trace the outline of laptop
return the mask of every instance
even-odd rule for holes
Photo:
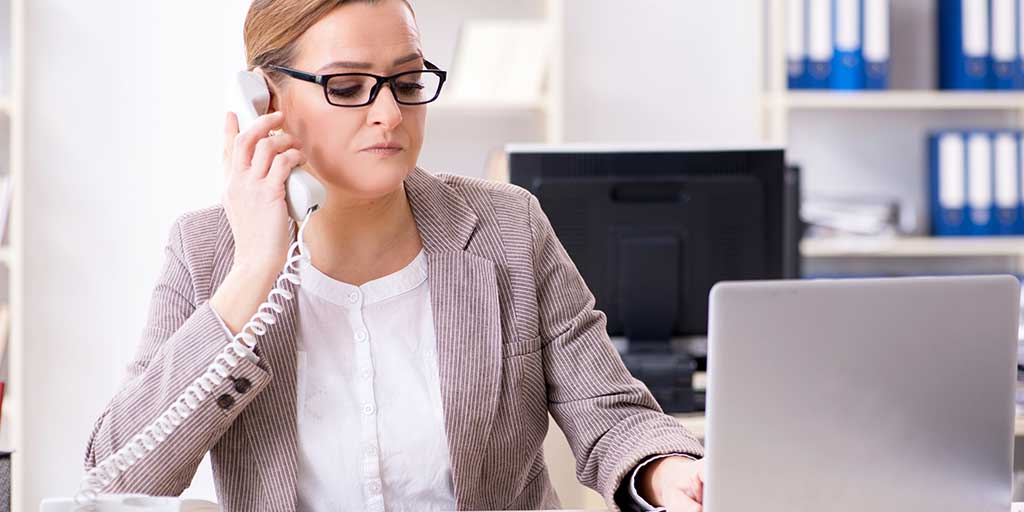
[[[718,284],[711,292],[710,305],[704,510],[708,512],[785,512],[944,511],[1003,512],[1010,510],[1020,284],[1011,276],[740,282]]]

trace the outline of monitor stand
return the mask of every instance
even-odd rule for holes
[[[634,377],[645,384],[665,413],[683,413],[704,411],[704,401],[702,393],[697,393],[693,388],[693,374],[697,367],[695,359],[687,353],[672,351],[648,352],[633,352],[628,350],[620,355],[626,367]]]
[[[674,235],[649,235],[620,239],[618,248],[621,260],[619,267],[620,307],[627,342],[620,354],[625,365],[632,375],[646,385],[664,411],[670,413],[679,413],[703,410],[703,399],[694,395],[693,374],[697,367],[696,361],[687,351],[672,348],[673,325],[681,324],[676,317],[679,311],[679,273],[682,268],[680,242]]]

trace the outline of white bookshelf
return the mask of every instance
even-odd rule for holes
[[[421,162],[430,170],[487,177],[489,159],[509,142],[557,143],[562,140],[563,126],[561,54],[564,25],[564,6],[562,0],[534,0],[510,3],[490,1],[453,0],[456,5],[426,4],[417,6],[425,47],[430,59],[450,73],[449,82],[438,101],[428,106],[428,124]],[[547,26],[552,47],[549,57],[543,96],[533,100],[515,101],[481,101],[458,99],[453,93],[454,78],[462,73],[455,63],[461,30],[465,23],[474,20],[541,20]]]
[[[874,251],[867,249],[843,254],[870,256],[908,252],[924,256],[966,256],[972,252],[985,257],[993,250],[1015,245],[1018,241],[994,241],[970,238],[947,241],[928,241],[927,152],[927,132],[954,127],[969,128],[1018,129],[1024,126],[1024,91],[938,91],[936,81],[936,9],[930,0],[890,0],[892,68],[889,91],[788,90],[785,52],[786,36],[786,0],[763,0],[764,53],[761,92],[761,125],[763,141],[787,147],[787,158],[802,167],[805,196],[822,195],[884,196],[897,199],[916,222],[913,238],[887,242],[884,250]],[[835,256],[835,252],[826,248],[850,247],[848,241],[829,242],[813,241],[806,244],[804,255],[811,258]]]
[[[895,117],[906,111],[998,111],[1012,116],[1016,125],[1024,125],[1024,91],[950,91],[925,88],[907,88],[878,91],[788,90],[785,52],[786,36],[786,0],[764,0],[763,23],[766,33],[765,63],[762,92],[763,118],[763,136],[767,142],[784,145],[790,142],[790,129],[794,112],[839,110],[852,111],[890,111]],[[899,28],[930,33],[934,31],[934,18],[922,16],[912,26]],[[934,49],[921,49],[921,58],[933,59]],[[891,41],[895,61],[899,52],[895,47],[902,39],[894,36]],[[927,82],[932,76],[914,78],[915,83]],[[925,75],[934,75],[934,69],[927,69]],[[957,117],[949,117],[949,123],[957,123]],[[894,0],[892,10],[897,7]]]

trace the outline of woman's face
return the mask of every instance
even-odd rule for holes
[[[358,199],[374,199],[395,191],[416,164],[423,142],[426,106],[398,105],[389,85],[383,85],[374,103],[361,107],[339,107],[329,104],[320,85],[285,77],[278,107],[285,115],[285,131],[301,140],[307,161],[306,168],[318,178],[330,192]],[[356,2],[343,4],[315,24],[299,39],[297,57],[289,67],[314,74],[360,72],[388,76],[404,71],[424,69],[418,30],[413,16],[403,1],[386,0],[375,4]],[[394,154],[369,151],[369,147],[383,143],[399,146],[401,150]]]

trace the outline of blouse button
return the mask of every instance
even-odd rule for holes
[[[355,339],[360,342],[364,342],[367,338],[367,334],[365,330],[358,330],[355,335]]]
[[[369,493],[374,494],[379,493],[381,489],[380,484],[375,478],[367,485]]]

